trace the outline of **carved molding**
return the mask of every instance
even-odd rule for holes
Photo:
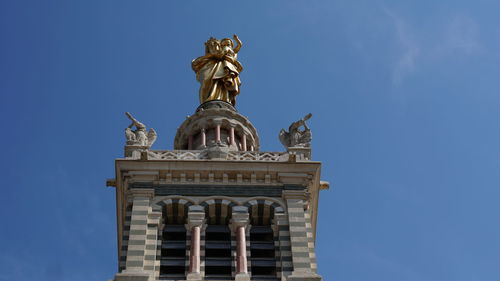
[[[204,150],[147,150],[147,160],[208,160],[210,155]],[[226,160],[237,161],[255,161],[278,162],[287,162],[289,159],[289,153],[285,152],[271,152],[229,151]],[[309,160],[308,158],[303,160]]]

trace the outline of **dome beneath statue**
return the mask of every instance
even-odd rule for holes
[[[215,100],[206,102],[200,105],[197,109],[194,115],[188,117],[177,130],[177,133],[174,142],[174,150],[198,150],[213,146],[227,147],[229,151],[260,151],[259,138],[256,129],[247,118],[237,112],[235,108],[229,103]]]

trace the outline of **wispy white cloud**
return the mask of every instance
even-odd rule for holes
[[[384,9],[385,13],[390,17],[394,26],[397,40],[399,46],[401,50],[397,57],[397,58],[392,67],[393,68],[392,75],[392,80],[393,84],[397,85],[402,81],[405,76],[411,74],[415,70],[417,62],[418,57],[420,53],[420,47],[416,40],[414,35],[411,31],[404,19],[388,9]]]
[[[440,63],[445,59],[461,57],[465,56],[474,55],[481,51],[482,47],[479,38],[479,27],[474,19],[461,15],[454,15],[447,21],[440,25],[432,25],[432,29],[426,29],[420,28],[395,12],[385,7],[384,12],[390,19],[394,27],[394,34],[396,41],[398,51],[392,65],[392,81],[393,85],[399,85],[408,76],[417,71],[422,62]]]
[[[471,18],[460,15],[456,15],[449,23],[445,30],[445,40],[443,43],[443,48],[449,50],[455,50],[465,54],[472,54],[477,52],[481,50],[481,46],[479,42],[479,28],[477,23]]]

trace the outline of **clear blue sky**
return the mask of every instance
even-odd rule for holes
[[[160,134],[154,149],[171,149],[177,126],[197,107],[198,84],[190,67],[191,60],[203,53],[203,43],[209,36],[227,37],[237,33],[244,42],[239,58],[245,68],[241,75],[243,83],[237,109],[252,120],[260,135],[263,150],[281,151],[277,135],[280,129],[311,111],[314,115],[310,122],[313,133],[313,157],[323,163],[322,179],[330,181],[332,189],[321,194],[317,247],[319,270],[325,281],[500,281],[500,122],[500,34],[499,1],[374,1],[370,0],[292,1],[102,1],[6,1],[0,1],[0,117],[3,121],[2,138],[0,216],[0,281],[72,281],[105,280],[112,278],[117,269],[114,189],[104,187],[106,178],[114,177],[114,159],[122,156],[124,128],[129,124],[123,112],[129,111]]]

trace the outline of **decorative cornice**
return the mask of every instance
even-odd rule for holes
[[[153,188],[132,188],[128,189],[128,194],[134,197],[147,197],[150,199],[154,198],[155,194],[155,192]]]
[[[208,160],[210,159],[208,155],[205,150],[147,150],[147,160]],[[247,161],[254,161],[277,162],[285,162],[289,161],[289,153],[285,152],[273,152],[241,151],[229,151],[226,160]],[[309,160],[308,158],[303,160]],[[134,159],[130,157],[129,159]]]

